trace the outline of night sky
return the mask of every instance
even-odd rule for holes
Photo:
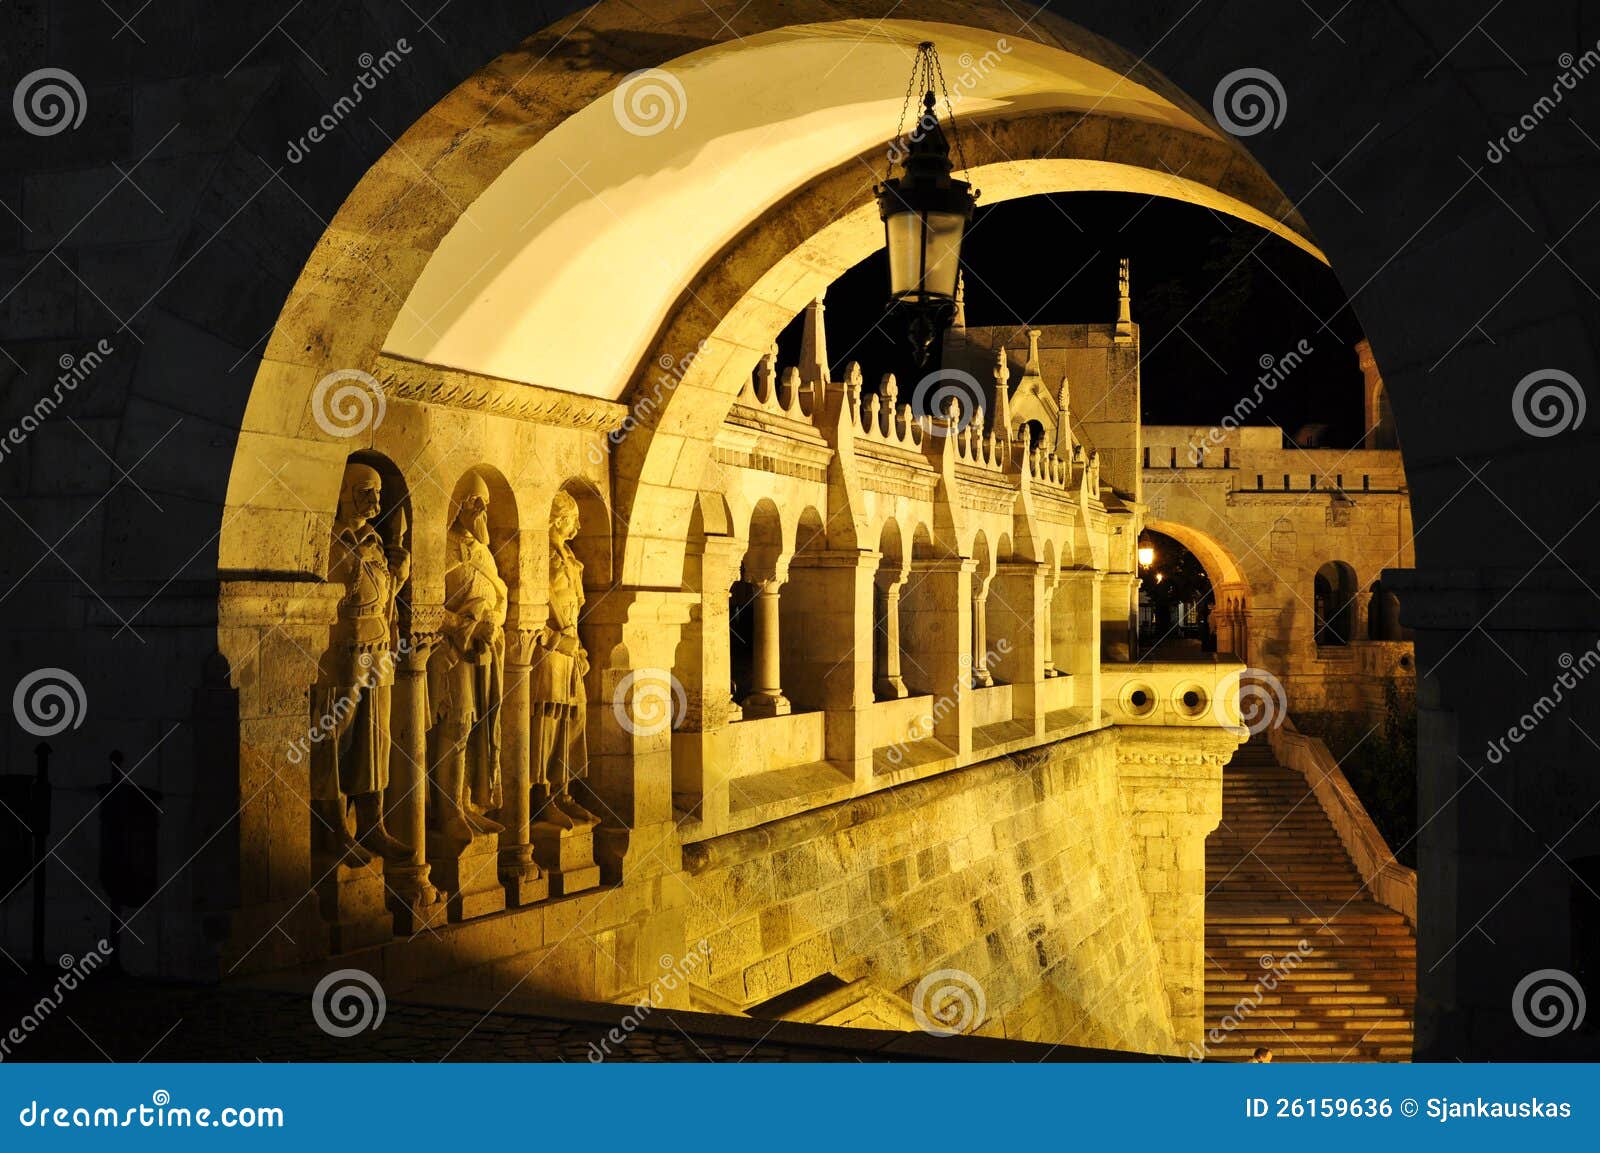
[[[1311,421],[1328,424],[1325,445],[1351,448],[1362,436],[1361,380],[1353,348],[1361,329],[1333,272],[1298,248],[1247,223],[1178,201],[1119,193],[1069,193],[1025,198],[979,208],[963,248],[969,325],[1078,323],[1115,320],[1117,260],[1130,257],[1133,319],[1141,326],[1143,346],[1143,419],[1153,424],[1215,425],[1255,383],[1263,356],[1281,357],[1304,338],[1313,351],[1248,420],[1250,424],[1276,424],[1290,433]],[[893,370],[904,393],[919,378],[891,325],[880,325],[887,286],[886,254],[881,250],[836,280],[827,295],[827,339],[835,375],[852,359],[859,361],[869,385]],[[800,348],[798,320],[780,339],[780,361],[793,364]]]

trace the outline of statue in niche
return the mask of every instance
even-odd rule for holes
[[[447,536],[444,615],[440,639],[428,661],[429,730],[428,741],[437,829],[451,839],[466,842],[479,835],[497,833],[504,827],[485,815],[501,806],[500,739],[500,704],[503,697],[508,589],[489,546],[488,511],[491,495],[483,478],[470,474],[459,487]]]
[[[346,466],[330,547],[329,581],[344,586],[329,648],[322,660],[312,695],[313,710],[331,729],[310,750],[310,794],[315,815],[314,838],[322,849],[364,866],[376,855],[395,860],[409,859],[412,850],[389,834],[384,825],[383,792],[388,785],[391,744],[391,701],[395,661],[396,595],[410,575],[410,555],[403,546],[405,523],[402,513],[388,518],[387,540],[371,523],[381,510],[382,478],[373,467],[353,462]],[[355,836],[350,835],[348,809],[355,810]]]
[[[575,499],[562,491],[553,499],[550,525],[548,617],[538,636],[532,671],[531,698],[533,740],[536,758],[532,773],[532,785],[545,789],[536,820],[565,829],[599,821],[571,795],[571,783],[587,775],[586,713],[587,705],[584,677],[590,667],[576,628],[583,601],[582,565],[570,547],[579,529],[579,511]]]

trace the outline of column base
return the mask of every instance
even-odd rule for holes
[[[583,826],[573,829],[565,829],[537,821],[532,827],[532,839],[535,859],[546,874],[550,896],[565,896],[596,887],[600,884],[600,867],[595,863],[593,826]]]
[[[874,693],[876,698],[881,700],[892,699],[904,699],[910,694],[905,682],[901,676],[879,678],[874,685]]]
[[[449,921],[468,920],[502,911],[506,906],[506,892],[500,880],[498,866],[498,834],[478,834],[464,845],[458,840],[430,831],[427,837],[427,853],[433,876],[448,893],[447,904]]]
[[[505,889],[507,907],[519,907],[536,903],[545,899],[549,892],[549,881],[534,860],[532,845],[519,845],[499,850],[499,878]]]
[[[746,698],[741,704],[744,719],[763,718],[790,714],[792,710],[791,702],[782,694],[758,693]]]
[[[396,934],[409,936],[444,924],[447,918],[448,896],[433,885],[429,879],[431,869],[427,862],[417,864],[387,865],[388,882],[387,892],[389,908],[393,914]]]
[[[329,925],[329,949],[335,954],[348,952],[390,940],[394,934],[393,921],[385,899],[384,863],[378,858],[365,865],[351,866],[319,854],[313,858],[313,869],[321,879],[315,888],[323,920]]]

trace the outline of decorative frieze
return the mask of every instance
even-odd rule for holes
[[[622,428],[629,413],[628,407],[620,403],[520,382],[514,382],[386,355],[378,357],[373,374],[389,397],[475,411],[568,429],[610,433]]]

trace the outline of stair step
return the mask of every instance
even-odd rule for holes
[[[1303,776],[1278,764],[1267,741],[1255,739],[1240,748],[1224,770],[1221,822],[1206,842],[1206,982],[1204,1008],[1208,1029],[1219,1029],[1226,1018],[1237,1026],[1206,1052],[1218,1059],[1247,1059],[1258,1046],[1272,1048],[1276,1061],[1408,1060],[1412,1053],[1416,947],[1412,929],[1399,914],[1375,902]]]

